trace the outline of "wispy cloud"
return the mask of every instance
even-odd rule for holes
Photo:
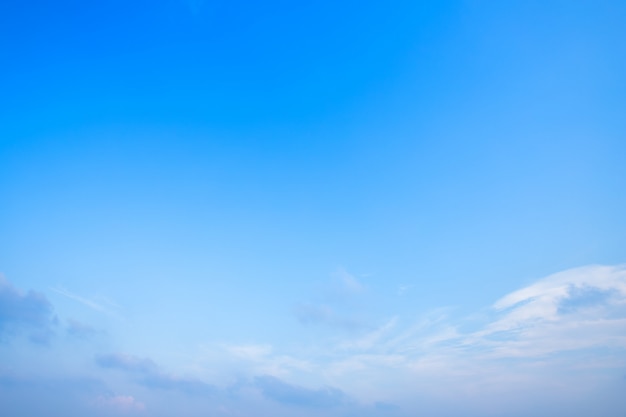
[[[364,292],[366,288],[364,284],[353,274],[352,274],[343,268],[339,268],[334,275],[337,281],[339,291],[346,294],[353,295],[358,294]]]
[[[50,289],[56,293],[78,302],[87,307],[95,311],[111,316],[111,317],[122,318],[121,314],[119,312],[119,306],[116,304],[105,298],[101,297],[97,300],[76,294],[64,288],[58,287],[51,287]]]
[[[95,356],[95,362],[101,370],[118,371],[145,390],[139,390],[149,400],[161,397],[164,391],[189,395],[189,401],[255,401],[272,409],[304,414],[320,409],[329,415],[340,414],[347,410],[362,410],[358,415],[404,415],[402,410],[415,410],[410,405],[417,394],[426,397],[439,396],[442,404],[463,398],[466,404],[488,397],[506,402],[548,393],[566,398],[590,396],[604,387],[622,383],[626,361],[626,266],[591,266],[554,274],[504,296],[482,310],[480,324],[472,317],[455,316],[452,309],[438,309],[410,319],[399,314],[378,320],[378,325],[352,332],[337,332],[308,345],[285,350],[278,344],[213,344],[203,354],[211,364],[195,362],[193,376],[167,371],[152,359],[118,352]],[[136,396],[97,393],[92,398],[101,395],[103,409],[122,411],[125,403],[133,413],[142,411]],[[316,310],[312,307],[306,312],[311,320],[334,320],[332,309]],[[68,330],[89,334],[92,329],[83,323],[69,321]]]
[[[605,266],[591,266],[562,272],[547,277],[531,285],[504,296],[493,305],[494,319],[482,329],[467,337],[467,342],[489,347],[500,355],[522,356],[543,355],[553,352],[566,351],[595,347],[619,347],[626,348],[626,269],[622,266],[613,267]]]
[[[397,316],[389,320],[381,326],[359,338],[345,342],[340,345],[341,348],[349,350],[369,350],[380,343],[393,329],[396,325],[397,321]]]
[[[307,360],[282,353],[277,353],[271,345],[263,344],[265,345],[227,345],[221,346],[220,350],[228,356],[224,359],[236,363],[231,365],[249,377],[256,375],[263,374],[279,377],[286,377],[296,372],[312,372],[312,363]],[[209,354],[214,355],[215,351],[209,352]]]
[[[292,355],[311,364],[310,371],[361,401],[388,401],[405,395],[405,401],[417,389],[427,392],[445,387],[463,392],[469,385],[488,392],[514,392],[519,389],[532,390],[555,381],[555,387],[579,389],[585,382],[591,390],[592,384],[588,376],[574,384],[556,380],[576,369],[599,376],[610,370],[626,366],[626,266],[590,266],[570,270],[549,276],[499,299],[484,312],[482,324],[474,323],[472,330],[466,330],[472,317],[453,317],[447,309],[436,310],[416,320],[408,320],[400,316],[390,317],[378,327],[357,336],[344,335],[344,340],[328,345],[320,341],[319,349]],[[299,312],[304,320],[332,321],[332,310],[308,308]],[[387,392],[382,386],[396,387]]]
[[[471,348],[481,348],[482,353],[486,351],[504,353],[503,348],[518,344],[533,344],[533,349],[518,352],[528,357],[539,354],[591,347],[613,346],[626,348],[626,268],[622,266],[612,267],[592,266],[567,271],[549,276],[533,284],[507,295],[496,301],[490,309],[488,321],[480,328],[470,332],[462,332],[461,319],[455,322],[441,314],[438,319],[423,319],[407,328],[396,326],[397,319],[391,320],[377,330],[351,343],[343,343],[342,347],[351,346],[355,349],[371,348],[400,352],[413,352],[415,347],[432,348],[443,345],[456,347],[458,352],[469,352]],[[393,326],[398,331],[391,331]]]

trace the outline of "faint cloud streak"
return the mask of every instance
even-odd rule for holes
[[[63,288],[51,287],[50,289],[56,293],[78,302],[91,309],[98,312],[120,319],[122,318],[118,311],[116,311],[119,307],[115,304],[107,300],[103,299],[103,303],[94,300],[89,298],[78,295],[67,290]],[[105,302],[107,306],[103,305]]]

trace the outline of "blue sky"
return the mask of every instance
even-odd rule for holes
[[[262,2],[181,1],[60,1],[0,4],[0,274],[0,405],[13,417],[43,414],[51,416],[374,416],[498,416],[624,416],[626,382],[626,117],[626,5],[619,1],[522,1]]]

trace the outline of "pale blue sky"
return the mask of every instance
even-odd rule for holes
[[[80,2],[64,0],[0,5],[0,45],[4,56],[0,74],[0,337],[0,404],[15,417],[34,415],[39,406],[59,415],[241,416],[288,415],[370,416],[457,415],[460,408],[470,415],[624,415],[626,379],[626,219],[626,5],[619,1],[447,1],[337,2],[105,1]]]

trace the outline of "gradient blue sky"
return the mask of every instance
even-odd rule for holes
[[[7,417],[33,416],[347,416],[623,416],[626,411],[626,49],[626,4],[622,1],[284,1],[121,0],[1,2],[0,7],[0,389],[0,405]]]

